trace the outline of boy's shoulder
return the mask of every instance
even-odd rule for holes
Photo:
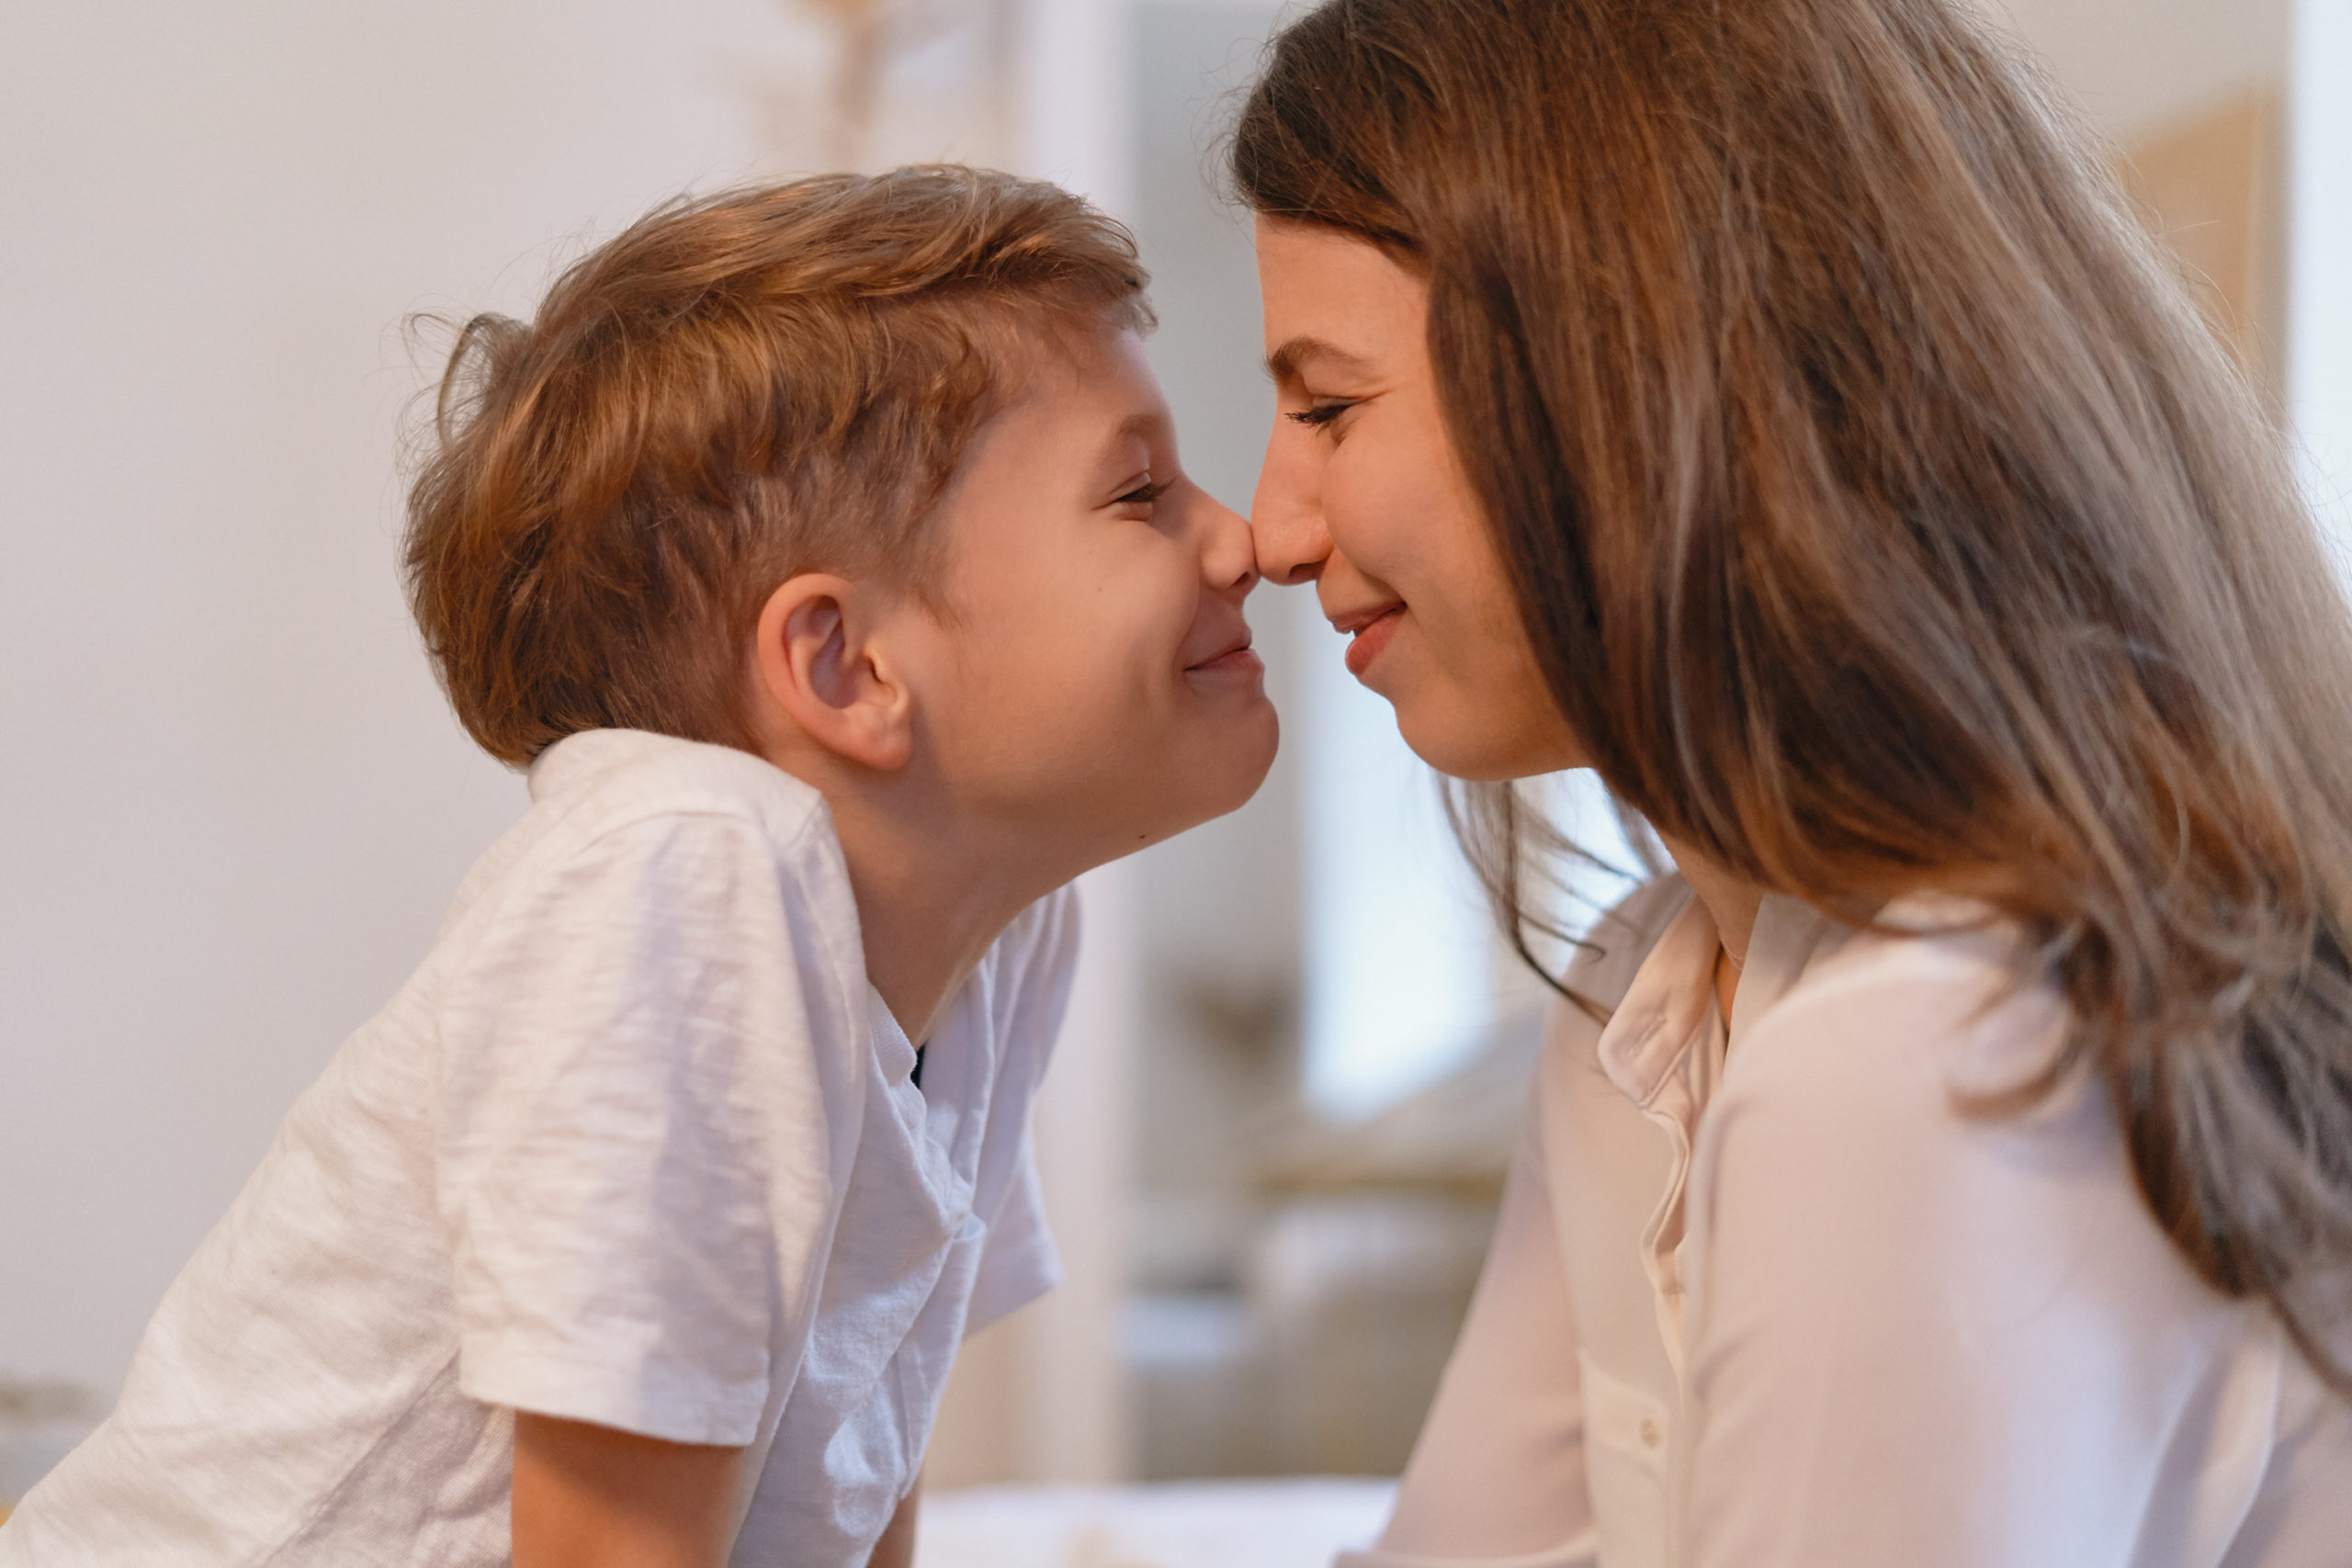
[[[650,817],[693,814],[728,815],[756,824],[778,839],[791,839],[831,820],[819,791],[764,760],[735,748],[633,729],[594,729],[569,735],[542,752],[528,771],[533,810],[565,818],[576,831],[591,832]]]
[[[649,855],[668,858],[677,874],[690,874],[689,859],[738,857],[749,850],[828,908],[849,898],[847,875],[824,798],[816,789],[759,757],[732,748],[639,730],[596,729],[569,735],[542,752],[529,769],[530,808],[476,863],[458,889],[443,927],[444,940],[481,922],[520,894],[571,868],[613,862],[612,871],[623,883],[636,879],[629,864]]]

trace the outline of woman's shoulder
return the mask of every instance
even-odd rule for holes
[[[2214,1304],[2166,1240],[2140,1195],[2124,1140],[2101,1076],[2066,1055],[2069,1013],[2054,984],[2035,973],[2023,934],[1975,908],[1919,900],[1897,903],[1810,968],[1735,1039],[1696,1142],[1693,1201],[1712,1209],[1738,1190],[1788,1204],[1886,1269],[1897,1257],[1940,1278],[1962,1258],[1975,1281],[1965,1293],[1994,1316],[2054,1299],[2053,1292],[2113,1299],[2188,1323]]]
[[[2175,1499],[2228,1497],[2236,1508],[2263,1483],[2283,1355],[2274,1324],[2257,1304],[2226,1298],[2196,1276],[2144,1203],[2101,1076],[2064,1061],[2068,1015],[2055,987],[2037,976],[2021,933],[1965,907],[1904,904],[1838,943],[1736,1035],[1695,1140],[1686,1208],[1687,1365],[1715,1436],[1744,1431],[1754,1462],[1770,1467],[1789,1424],[1757,1413],[1805,1413],[1820,1448],[1800,1447],[1823,1473],[1860,1466],[1883,1489],[1943,1467],[1945,1495],[2006,1497],[2017,1517],[2141,1531],[2123,1510],[2159,1499],[2147,1519],[2186,1533]]]
[[[2054,983],[2036,969],[2025,935],[1995,911],[1966,900],[1921,895],[1891,902],[1871,925],[1824,949],[1757,1018],[1744,1020],[1732,1055],[1741,1077],[1750,1081],[1794,1081],[1834,1100],[1877,1095],[1933,1103],[1989,1100],[2033,1081],[2054,1065],[2064,1048],[2069,1015]]]
[[[1764,1183],[1858,1224],[1863,1210],[1918,1241],[1962,1218],[2031,1253],[2026,1235],[2043,1233],[2052,1258],[2076,1256],[2086,1235],[2121,1224],[2145,1244],[2122,1247],[2154,1268],[2169,1256],[2139,1199],[2120,1128],[2099,1076],[2066,1057],[2069,1014],[2054,985],[2033,973],[2023,935],[1982,909],[1948,901],[1903,900],[1807,967],[1775,1002],[1736,1032],[1699,1136],[1695,1177],[1702,1189],[1720,1179]]]
[[[2093,1323],[2190,1325],[2226,1307],[2187,1267],[2146,1208],[2102,1077],[2065,1055],[2069,1014],[2054,985],[2034,974],[2021,933],[1965,905],[1905,901],[1821,960],[1735,1038],[1695,1143],[1691,1201],[1718,1237],[1753,1227],[1759,1205],[1787,1212],[1832,1275],[1860,1269],[1899,1296],[1906,1280],[1979,1329],[2047,1313]]]

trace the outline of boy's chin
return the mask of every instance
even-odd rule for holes
[[[1216,726],[1216,732],[1184,752],[1185,801],[1188,807],[1180,831],[1238,810],[1255,795],[1269,773],[1279,748],[1279,719],[1272,705],[1261,700],[1254,707]]]
[[[1279,745],[1279,723],[1271,704],[1261,704],[1256,711],[1234,715],[1207,726],[1194,726],[1159,746],[1139,746],[1125,755],[1150,758],[1114,788],[1103,815],[1085,814],[1092,818],[1089,837],[1100,836],[1088,853],[1088,864],[1100,864],[1166,840],[1238,809],[1253,797],[1269,773]],[[1064,796],[1054,803],[1050,820],[1069,823],[1069,802]]]

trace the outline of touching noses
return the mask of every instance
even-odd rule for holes
[[[1204,536],[1201,557],[1203,580],[1210,590],[1237,603],[1247,597],[1259,581],[1260,570],[1250,523],[1203,490],[1195,489],[1196,504]]]
[[[1311,455],[1297,450],[1297,444],[1282,440],[1284,431],[1279,417],[1267,450],[1252,504],[1249,526],[1253,541],[1258,570],[1266,580],[1284,587],[1311,582],[1319,576],[1332,547],[1316,495]]]

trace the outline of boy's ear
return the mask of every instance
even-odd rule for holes
[[[877,637],[879,606],[874,591],[836,576],[813,572],[789,579],[772,592],[759,616],[754,651],[755,673],[769,701],[816,743],[847,761],[878,771],[896,771],[912,757],[914,694]]]

